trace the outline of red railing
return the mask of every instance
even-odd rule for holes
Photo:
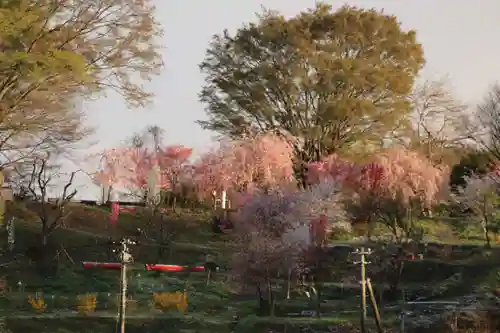
[[[154,264],[146,264],[144,268],[148,271],[169,272],[181,272],[185,271],[196,272],[205,272],[205,266],[188,266],[176,265]],[[121,263],[112,263],[90,262],[83,262],[83,267],[86,269],[102,269],[119,270],[121,267]]]
[[[185,271],[196,272],[201,272],[205,271],[205,267],[203,266],[187,266],[175,265],[153,264],[146,264],[145,266],[146,270],[150,271],[171,272],[181,272]]]

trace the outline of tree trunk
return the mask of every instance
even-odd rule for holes
[[[374,229],[374,225],[371,221],[371,216],[370,216],[366,219],[365,223],[367,223],[367,239],[370,240],[372,239],[372,237]]]
[[[159,225],[155,225],[155,217],[156,213],[154,209],[152,207],[150,222],[151,220],[152,230],[158,231],[159,232],[155,235],[155,239],[158,246],[157,257],[157,262],[161,262],[163,258],[164,250],[164,238],[163,236],[164,232],[163,219],[160,217]]]
[[[286,299],[289,300],[291,295],[291,281],[292,269],[288,269],[287,274],[287,292]]]
[[[483,230],[484,238],[486,242],[486,248],[491,248],[491,242],[489,234],[489,230],[487,221],[486,220],[483,224]]]
[[[319,318],[321,317],[321,303],[322,287],[320,283],[317,283],[316,286],[316,317]]]
[[[258,299],[258,315],[265,316],[266,316],[269,314],[270,310],[269,303],[264,297],[261,289],[259,285],[255,288],[257,289]]]
[[[390,278],[388,279],[389,285],[389,294],[392,300],[398,294],[397,291],[398,291],[404,267],[404,259],[403,254],[400,258],[398,254],[398,258],[396,258],[396,262],[393,264],[395,264],[392,268],[392,272],[389,272]]]
[[[490,249],[491,248],[491,244],[489,234],[489,228],[488,209],[488,201],[489,201],[485,195],[483,202],[482,212],[483,218],[482,224],[484,236],[486,243],[486,248]]]
[[[391,225],[391,229],[394,236],[394,238],[395,242],[399,243],[400,241],[399,231],[398,228],[397,224],[396,219],[393,219]]]
[[[172,262],[173,258],[173,252],[174,254],[173,247],[173,242],[171,238],[167,241],[167,245],[168,257],[169,262]]]
[[[274,298],[271,281],[268,278],[267,282],[268,296],[269,310],[269,314],[270,316],[274,316],[275,314],[275,305]]]
[[[41,241],[42,247],[46,247],[48,243],[48,230],[47,223],[46,221],[42,221],[42,234]]]
[[[111,187],[110,185],[107,193],[106,203],[110,203],[111,202],[111,198],[113,189],[112,185]]]

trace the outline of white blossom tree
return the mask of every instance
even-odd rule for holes
[[[498,207],[500,203],[499,189],[500,179],[496,173],[492,172],[483,176],[474,175],[465,178],[467,184],[463,187],[459,187],[457,193],[452,195],[452,200],[471,212],[474,219],[480,223],[486,244],[487,247],[491,247],[490,233],[498,218]]]
[[[267,193],[263,191],[255,192],[239,210],[235,227],[235,240],[238,249],[233,258],[233,277],[239,284],[256,288],[262,304],[264,294],[272,310],[275,299],[269,282],[287,271],[289,288],[292,271],[302,275],[307,271],[315,275],[307,286],[314,293],[319,305],[320,301],[320,286],[323,279],[318,278],[320,273],[316,273],[317,269],[312,271],[308,254],[320,251],[311,251],[324,249],[322,241],[314,241],[310,233],[310,225],[322,215],[326,217],[332,228],[350,228],[342,203],[342,195],[334,182],[326,181],[302,190]],[[315,262],[314,267],[319,265]],[[325,233],[320,234],[325,237]]]

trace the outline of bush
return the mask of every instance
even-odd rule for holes
[[[97,304],[96,295],[87,293],[88,294],[78,295],[76,298],[76,304],[77,312],[81,314],[87,315],[87,314],[95,312],[96,304]]]
[[[188,308],[188,302],[186,293],[180,292],[175,292],[171,293],[167,292],[163,292],[161,293],[153,293],[153,303],[155,308],[160,310],[164,312],[171,310],[176,310],[182,312],[186,312]]]
[[[414,222],[414,226],[422,230],[423,234],[427,238],[438,240],[449,240],[454,238],[454,234],[452,226],[448,223],[442,221],[426,220],[419,220]]]
[[[344,228],[334,228],[330,231],[329,236],[329,240],[332,241],[347,241],[352,239],[353,238],[353,234]]]
[[[465,178],[469,177],[473,174],[479,175],[483,175],[490,171],[491,167],[492,156],[488,152],[478,151],[473,151],[468,154],[461,159],[459,163],[452,168],[449,181],[449,184],[452,189],[456,189],[458,187],[462,187],[466,185]]]
[[[370,232],[370,229],[371,227],[369,223],[359,222],[355,222],[357,223],[353,223],[352,230],[354,235],[360,237],[364,236],[368,236]]]

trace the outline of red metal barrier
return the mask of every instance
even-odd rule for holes
[[[150,271],[171,272],[179,272],[186,271],[197,272],[201,272],[205,271],[205,267],[203,266],[187,266],[175,265],[153,264],[146,264],[145,266],[146,270]]]
[[[196,272],[205,272],[205,266],[188,266],[176,265],[154,264],[146,264],[144,268],[148,271],[171,272],[181,272],[185,271]],[[86,269],[102,269],[119,270],[121,267],[121,263],[112,263],[90,262],[83,262],[83,267]]]

